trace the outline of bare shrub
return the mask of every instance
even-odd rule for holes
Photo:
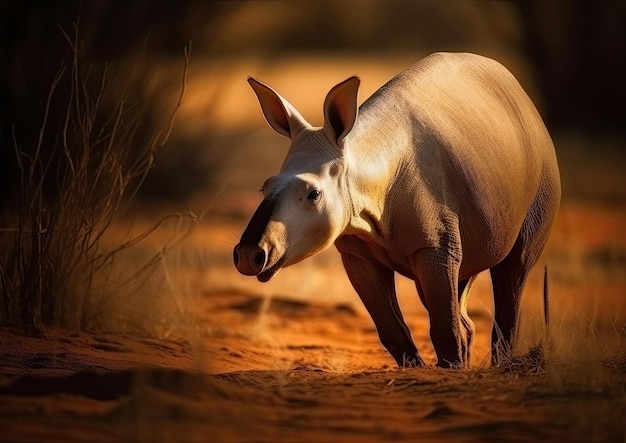
[[[79,28],[77,23],[71,37],[61,30],[75,56],[69,65],[62,65],[51,85],[36,147],[22,147],[14,137],[15,152],[21,176],[18,207],[0,230],[1,245],[0,254],[0,319],[3,323],[23,327],[32,332],[42,331],[46,324],[81,329],[92,327],[94,293],[115,269],[114,265],[119,255],[140,243],[171,217],[165,217],[143,232],[135,234],[116,244],[107,244],[104,237],[114,220],[132,200],[154,163],[155,157],[168,139],[185,91],[190,48],[186,46],[180,94],[165,128],[152,135],[145,144],[138,145],[136,134],[142,127],[142,103],[137,103],[130,91],[111,87],[111,82],[120,83],[120,75],[111,80],[106,65],[96,88],[90,78],[91,67],[83,67],[79,58]],[[163,256],[180,239],[173,238],[117,286],[117,290],[129,290],[147,280]],[[61,135],[48,128],[50,107],[62,81],[70,84]],[[114,103],[112,111],[103,103]],[[56,189],[49,189],[51,182]],[[186,217],[177,213],[176,218]]]

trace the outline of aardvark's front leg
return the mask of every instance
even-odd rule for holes
[[[371,316],[376,326],[380,340],[385,347],[394,358],[400,367],[423,366],[424,364],[412,339],[399,307],[395,290],[394,277],[394,271],[385,267],[379,263],[367,258],[361,258],[351,254],[342,252],[342,260],[348,276],[351,282]]]

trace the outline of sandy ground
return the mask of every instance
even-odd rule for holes
[[[624,341],[626,241],[621,231],[626,221],[626,210],[573,204],[564,207],[543,261],[550,265],[551,328],[543,367],[530,359],[506,368],[490,368],[487,362],[492,306],[488,275],[482,275],[472,290],[470,313],[477,327],[471,370],[398,369],[378,341],[374,326],[344,277],[336,252],[331,251],[283,271],[267,286],[236,274],[230,261],[230,250],[244,224],[242,220],[208,220],[189,234],[167,267],[168,282],[176,291],[156,291],[108,304],[98,325],[90,333],[48,329],[42,337],[26,337],[16,330],[0,329],[0,441],[204,441],[314,441],[495,441],[626,441],[626,345]],[[519,353],[538,343],[544,333],[541,312],[541,271],[532,275],[524,299]],[[435,361],[428,337],[428,320],[409,280],[397,281],[401,305],[422,354],[431,365]],[[133,309],[143,328],[121,327],[122,322],[103,321]]]

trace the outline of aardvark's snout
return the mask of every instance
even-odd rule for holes
[[[251,276],[260,274],[263,269],[264,269],[267,262],[268,255],[264,249],[257,245],[252,246],[248,246],[240,244],[234,247],[233,255],[234,263],[238,271],[242,274]]]

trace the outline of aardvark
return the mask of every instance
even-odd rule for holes
[[[350,280],[376,325],[380,340],[400,366],[424,365],[398,305],[393,274],[397,272],[415,281],[417,291],[429,314],[431,340],[441,367],[467,368],[474,326],[467,312],[467,297],[475,275],[489,268],[494,292],[495,319],[492,335],[492,361],[511,350],[516,334],[521,295],[530,269],[536,264],[547,240],[560,203],[560,179],[554,146],[539,113],[514,76],[499,63],[491,59],[469,53],[437,53],[424,58],[389,81],[361,105],[357,106],[358,77],[352,77],[332,88],[324,101],[324,127],[312,127],[289,102],[268,86],[249,78],[268,124],[276,131],[292,141],[280,172],[263,183],[264,197],[234,250],[234,261],[239,272],[267,282],[279,271],[335,244]]]

